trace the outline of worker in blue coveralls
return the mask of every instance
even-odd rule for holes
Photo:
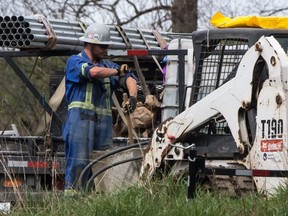
[[[82,171],[89,163],[90,154],[95,150],[107,150],[112,143],[112,116],[111,105],[112,101],[111,97],[113,90],[121,87],[128,90],[129,98],[128,102],[123,105],[124,112],[132,113],[135,110],[137,101],[137,84],[133,74],[128,71],[127,65],[119,65],[111,61],[104,59],[107,53],[107,48],[113,43],[110,39],[110,29],[105,25],[93,23],[87,28],[84,36],[79,39],[84,42],[84,49],[77,55],[73,55],[67,60],[66,71],[65,94],[68,105],[67,119],[63,127],[63,137],[65,144],[66,163],[65,180],[65,190],[73,189],[77,189],[77,181]],[[82,181],[86,183],[91,175],[91,170],[90,173],[83,177]]]

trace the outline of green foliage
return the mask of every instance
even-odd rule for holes
[[[67,197],[56,195],[51,195],[42,200],[31,201],[22,206],[17,206],[10,215],[87,215],[107,216],[105,215],[157,216],[173,215],[182,216],[194,215],[201,216],[212,216],[219,215],[223,216],[227,215],[231,216],[238,215],[244,216],[277,215],[288,215],[288,207],[287,202],[288,190],[285,188],[280,189],[275,196],[268,198],[258,194],[251,194],[244,197],[231,198],[229,195],[219,192],[213,193],[198,189],[196,198],[192,200],[187,200],[187,185],[185,181],[175,181],[170,179],[166,179],[151,183],[143,187],[135,186],[128,189],[109,194],[91,193],[93,194],[82,194],[72,197]]]
[[[9,65],[1,57],[0,62],[1,77],[0,82],[0,113],[1,117],[0,124],[0,130],[11,130],[10,125],[14,122],[22,135],[33,135],[33,131],[36,127],[39,118],[43,112],[43,108],[37,99],[33,95]],[[33,57],[12,58],[25,75],[47,102],[50,96],[49,85],[50,76],[60,71],[64,72],[65,66],[65,58],[56,57],[52,57],[44,59]]]

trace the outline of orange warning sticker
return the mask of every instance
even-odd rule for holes
[[[276,152],[283,151],[283,141],[282,139],[280,140],[261,140],[261,152]]]

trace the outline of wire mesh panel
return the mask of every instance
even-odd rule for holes
[[[192,100],[192,104],[193,104],[202,99],[213,91],[219,87],[224,83],[228,81],[236,75],[237,68],[240,61],[245,53],[248,49],[248,40],[244,39],[233,39],[233,38],[223,39],[205,40],[200,44],[200,48],[201,52],[197,61],[197,68],[195,73],[193,89]],[[219,123],[219,121],[214,128],[213,133],[218,134],[222,134],[227,126],[226,122]],[[200,131],[206,133],[208,133],[208,126],[207,126]]]
[[[194,103],[200,100],[223,84],[234,72],[234,76],[238,65],[244,54],[248,49],[248,40],[234,39],[226,39],[224,40],[211,40],[208,44],[205,40],[201,45],[201,52],[199,61],[199,65],[196,72],[195,82],[193,96],[193,103]]]

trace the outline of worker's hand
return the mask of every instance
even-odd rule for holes
[[[117,76],[122,77],[126,76],[125,75],[128,71],[128,65],[127,64],[124,64],[120,65],[120,66],[117,70]]]
[[[136,108],[137,102],[137,98],[133,96],[130,96],[127,102],[125,103],[123,103],[122,108],[123,106],[123,111],[125,114],[132,113]]]

